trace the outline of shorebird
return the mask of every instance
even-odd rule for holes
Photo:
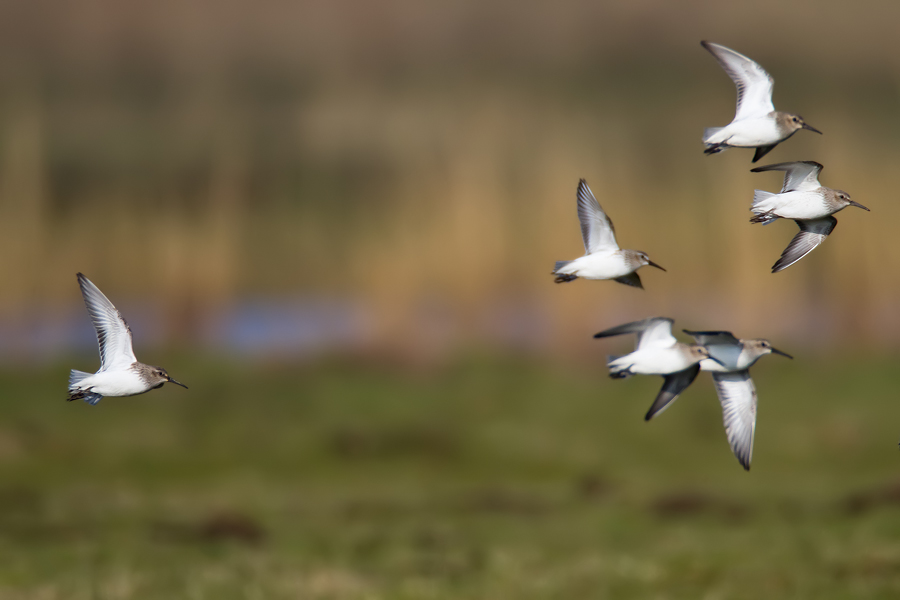
[[[556,283],[568,282],[578,278],[593,279],[611,279],[627,285],[643,288],[637,269],[645,265],[649,265],[665,271],[664,268],[650,260],[645,252],[619,248],[615,238],[615,231],[612,222],[600,206],[584,179],[580,179],[578,190],[578,215],[581,226],[585,255],[571,261],[556,261],[553,273]]]
[[[781,192],[776,194],[756,189],[751,210],[754,214],[750,222],[768,224],[780,218],[793,219],[800,229],[772,268],[773,273],[786,269],[821,244],[836,226],[838,220],[831,215],[849,206],[854,206],[869,211],[866,207],[852,200],[846,192],[825,187],[818,182],[818,175],[824,167],[820,163],[809,161],[779,163],[755,168],[751,172],[786,171]]]
[[[661,375],[665,380],[659,393],[645,416],[645,420],[649,420],[667,408],[695,379],[700,369],[699,362],[707,358],[715,363],[719,360],[711,356],[707,349],[701,345],[690,345],[679,342],[672,334],[672,318],[654,317],[614,327],[596,334],[593,338],[601,338],[631,333],[637,334],[635,351],[625,356],[609,356],[607,364],[612,379],[624,378],[634,374]]]
[[[727,438],[733,453],[745,470],[749,471],[752,457],[757,407],[757,393],[748,369],[762,356],[773,353],[792,359],[790,355],[773,347],[767,339],[737,339],[731,332],[723,331],[699,332],[684,330],[684,332],[692,336],[698,344],[702,344],[717,361],[705,359],[700,362],[700,370],[711,372],[722,408],[724,425]]]
[[[752,162],[756,162],[780,143],[802,128],[821,134],[818,130],[807,124],[800,115],[775,110],[772,102],[773,78],[757,63],[745,56],[726,47],[702,40],[701,45],[713,55],[735,84],[737,89],[737,104],[735,117],[730,124],[724,127],[711,127],[704,130],[703,141],[706,146],[705,154],[714,154],[731,147],[756,148]]]
[[[69,380],[68,401],[81,399],[94,406],[105,396],[130,396],[140,394],[159,387],[168,382],[187,388],[184,384],[172,379],[163,368],[144,364],[137,361],[132,348],[132,333],[121,314],[100,290],[82,274],[78,272],[77,277],[83,297],[98,339],[102,366],[95,375],[71,369]]]

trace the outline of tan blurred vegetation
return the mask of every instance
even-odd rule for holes
[[[0,7],[0,246],[3,252],[0,315],[10,321],[35,302],[78,307],[74,273],[82,270],[121,305],[128,292],[164,306],[172,338],[190,341],[202,316],[250,296],[316,296],[352,298],[367,308],[371,323],[362,343],[425,354],[476,339],[582,354],[596,329],[653,314],[671,315],[681,327],[731,329],[743,337],[768,336],[784,346],[850,343],[899,346],[900,248],[893,233],[899,214],[892,167],[900,162],[900,44],[896,35],[900,5],[880,2],[846,3],[564,2],[223,2],[14,2]],[[775,76],[775,106],[798,112],[825,136],[802,132],[765,157],[771,161],[817,160],[826,165],[822,183],[846,190],[873,211],[845,210],[832,239],[789,270],[774,276],[768,271],[797,229],[789,221],[762,228],[748,223],[753,188],[778,190],[777,174],[751,174],[750,151],[704,157],[699,139],[703,126],[725,125],[733,115],[734,87],[698,41],[709,38],[752,56]],[[616,224],[620,244],[645,251],[670,272],[643,272],[644,292],[609,282],[551,283],[552,262],[582,254],[575,209],[575,187],[584,176]]]

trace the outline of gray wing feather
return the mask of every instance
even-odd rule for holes
[[[752,458],[756,419],[757,409],[757,394],[748,370],[734,372],[722,373],[713,373],[713,377],[723,412],[723,420],[728,440],[734,454],[745,469],[749,471]]]
[[[645,420],[649,421],[656,415],[662,412],[693,382],[700,370],[699,364],[695,364],[685,370],[681,371],[665,376],[665,381],[658,395],[645,416]]]
[[[760,65],[746,56],[720,45],[704,41],[700,44],[711,53],[733,81],[737,89],[737,99],[736,112],[734,120],[764,116],[775,110],[771,100],[774,80]]]
[[[772,272],[778,272],[785,269],[798,261],[822,243],[833,230],[837,223],[837,219],[832,216],[828,216],[821,219],[803,220],[795,220],[800,229],[782,254],[778,261],[773,265]]]
[[[601,207],[584,179],[580,179],[578,190],[578,215],[581,226],[586,255],[604,249],[615,250],[619,248],[616,241],[614,227],[611,221]]]
[[[692,336],[697,343],[706,347],[711,357],[719,361],[724,368],[733,368],[737,363],[743,349],[743,344],[731,332],[725,331],[715,331],[697,332],[685,330],[683,331]],[[701,371],[702,369],[706,360],[701,363]]]
[[[792,191],[812,191],[822,187],[818,179],[818,175],[823,170],[823,165],[814,161],[793,161],[763,166],[752,169],[751,172],[779,171],[785,171],[785,176],[781,193]]]
[[[86,306],[97,335],[101,360],[101,371],[118,364],[129,365],[136,362],[132,347],[132,336],[131,331],[123,317],[103,293],[89,280],[82,274],[78,272],[77,277]]]

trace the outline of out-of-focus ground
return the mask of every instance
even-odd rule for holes
[[[894,170],[900,162],[900,3],[724,2],[304,2],[40,0],[0,4],[0,405],[0,598],[894,598],[900,590],[900,485],[897,473],[900,252]],[[751,174],[750,150],[703,156],[700,132],[731,120],[736,90],[699,41],[703,38],[724,44],[757,59],[775,78],[775,107],[799,113],[825,135],[799,132],[762,161],[816,160],[826,165],[821,179],[873,210],[845,209],[833,236],[801,262],[774,276],[769,270],[797,229],[789,221],[762,227],[748,222],[753,189],[779,190],[778,174]],[[651,424],[641,419],[661,383],[656,377],[609,381],[603,358],[629,350],[632,340],[591,340],[599,329],[654,314],[675,317],[677,329],[729,329],[743,337],[765,337],[797,358],[765,357],[752,371],[761,398],[753,470],[745,474],[728,449],[714,392],[706,374]],[[164,366],[190,390],[169,386],[134,399],[105,399],[96,408],[63,402],[68,369],[97,366],[94,336],[73,275],[80,270],[93,280],[129,319],[139,359]],[[552,262],[582,254],[574,191],[583,176],[613,218],[622,247],[644,250],[669,272],[643,269],[644,291],[609,282],[552,283]]]
[[[253,598],[760,598],[787,599],[892,598],[900,591],[900,494],[895,359],[820,362],[765,358],[754,369],[761,404],[752,471],[746,474],[728,449],[713,386],[705,373],[667,412],[647,424],[641,418],[659,387],[658,377],[613,382],[595,370],[484,355],[463,357],[436,371],[411,375],[407,367],[331,362],[296,368],[236,367],[168,355],[191,390],[170,386],[136,398],[104,399],[96,408],[62,403],[62,364],[52,370],[2,375],[4,417],[0,435],[0,598]]]

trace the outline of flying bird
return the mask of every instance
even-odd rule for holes
[[[649,420],[667,408],[695,379],[700,369],[700,361],[707,359],[718,362],[703,345],[690,345],[679,342],[672,334],[673,319],[661,317],[654,317],[610,328],[594,335],[595,339],[632,333],[636,334],[636,349],[632,353],[622,356],[609,356],[607,364],[612,379],[624,378],[634,374],[651,375],[659,375],[664,377],[664,383],[654,402],[645,416],[645,420]]]
[[[713,55],[737,87],[737,104],[735,117],[727,126],[706,128],[703,135],[706,155],[717,153],[732,147],[756,148],[752,162],[756,162],[770,151],[779,143],[785,140],[802,128],[821,134],[818,130],[807,124],[800,115],[775,110],[772,102],[773,78],[758,64],[749,58],[722,45],[702,41],[701,45]]]
[[[82,274],[78,272],[77,277],[87,309],[96,332],[100,350],[101,364],[99,371],[93,374],[75,370],[70,371],[67,401],[80,400],[95,406],[104,396],[130,396],[140,394],[159,387],[168,382],[187,388],[184,384],[172,379],[163,368],[144,364],[137,361],[132,348],[132,333],[122,315],[99,289]]]
[[[773,353],[792,359],[793,357],[773,347],[769,341],[764,339],[738,339],[729,331],[713,331],[699,332],[684,330],[684,332],[692,336],[698,344],[702,344],[718,362],[706,358],[700,362],[700,370],[711,372],[722,409],[724,426],[730,447],[744,469],[749,471],[752,458],[757,409],[757,393],[748,369],[762,356]]]
[[[824,241],[836,226],[838,220],[831,215],[849,206],[853,206],[869,211],[866,207],[850,199],[849,193],[822,186],[817,179],[823,167],[820,163],[809,161],[779,163],[755,168],[751,172],[785,171],[784,183],[781,192],[776,194],[756,189],[751,209],[754,214],[750,223],[768,224],[780,218],[793,219],[800,229],[772,268],[773,273],[783,270],[800,260]]]
[[[640,277],[636,271],[644,265],[649,265],[665,271],[664,268],[650,260],[645,252],[634,250],[621,250],[616,242],[614,226],[597,201],[585,180],[581,178],[578,188],[578,215],[581,226],[585,255],[571,261],[556,261],[553,273],[556,283],[568,282],[578,278],[593,279],[611,279],[627,285],[643,288]]]

